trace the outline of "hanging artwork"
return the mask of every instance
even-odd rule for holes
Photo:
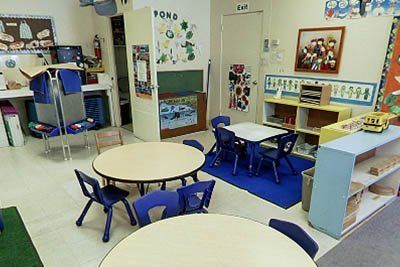
[[[310,72],[335,74],[339,73],[339,69],[342,51],[345,29],[345,27],[328,27],[324,28],[320,28],[300,29],[299,31],[297,49],[295,64],[295,71]]]
[[[189,95],[191,96],[173,97],[169,98],[160,100],[160,118],[161,130],[171,129],[175,129],[188,126],[195,125],[197,124],[198,113],[197,112],[198,108],[197,95]]]
[[[56,37],[54,21],[52,17],[46,16],[15,15],[14,15],[0,14],[0,54],[23,53],[27,54],[48,53],[50,46],[54,46],[56,43]]]
[[[229,99],[229,108],[232,109],[244,112],[249,112],[250,95],[251,91],[250,87],[251,87],[250,81],[251,79],[251,67],[247,66],[243,64],[231,64],[229,72],[229,91],[230,95]]]
[[[396,16],[400,15],[400,0],[327,0],[325,6],[325,18],[329,20],[332,19],[354,19],[375,16]]]
[[[134,84],[137,97],[151,99],[152,97],[152,82],[151,75],[150,54],[149,45],[132,45],[133,56],[134,76]]]
[[[326,84],[332,86],[331,102],[342,103],[363,106],[374,106],[374,101],[373,103],[377,88],[377,84],[373,83],[327,79],[306,77],[304,76],[291,76],[267,74],[265,78],[265,93],[270,94],[275,94],[278,89],[282,90],[282,95],[295,96],[296,98],[300,94],[301,84],[307,84],[311,85],[316,84]]]
[[[397,115],[400,115],[400,101],[399,97],[400,93],[400,17],[393,18],[394,19],[385,62],[381,81],[376,110],[380,110],[386,112],[390,112]]]
[[[154,12],[156,32],[156,54],[157,64],[170,64],[174,65],[180,63],[186,63],[195,61],[199,57],[200,53],[197,40],[198,30],[196,24],[191,23],[189,20],[181,18],[177,13],[166,11],[155,10]]]

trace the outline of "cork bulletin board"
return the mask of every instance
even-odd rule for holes
[[[54,21],[53,17],[49,16],[16,15],[4,14],[0,14],[0,54],[24,53],[27,54],[44,53],[48,52],[50,46],[56,45],[56,34]]]

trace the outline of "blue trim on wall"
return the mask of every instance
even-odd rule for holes
[[[371,101],[367,102],[363,101],[331,97],[332,102],[348,104],[356,105],[361,106],[372,106],[376,94],[377,88],[377,83],[362,82],[354,81],[339,80],[322,78],[316,78],[305,76],[294,76],[284,75],[266,74],[264,82],[265,93],[273,94],[277,91],[273,89],[268,89],[267,84],[267,77],[278,78],[290,78],[308,80],[323,82],[337,82],[355,84],[373,86]],[[299,93],[283,91],[282,95],[298,97]]]

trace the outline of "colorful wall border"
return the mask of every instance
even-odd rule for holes
[[[375,97],[377,90],[377,83],[362,82],[331,79],[317,78],[302,76],[297,76],[266,74],[264,83],[265,93],[270,94],[275,94],[278,87],[282,88],[282,94],[284,95],[298,97],[300,90],[300,84],[304,83],[309,84],[332,84],[333,89],[332,92],[331,102],[363,106],[373,106]]]

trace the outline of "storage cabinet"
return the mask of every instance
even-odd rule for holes
[[[400,154],[400,126],[392,126],[381,134],[365,132],[358,132],[321,145],[318,154],[318,160],[316,165],[309,220],[314,227],[338,239],[395,199],[400,183],[400,162],[397,158]],[[378,175],[371,173],[371,167],[380,166],[383,161],[390,161],[391,165]],[[379,195],[371,186],[385,189]],[[359,199],[358,205],[354,205],[354,199]]]
[[[284,129],[298,133],[299,135],[294,154],[310,159],[315,159],[315,152],[319,144],[321,144],[320,136],[321,132],[321,128],[350,118],[351,114],[351,108],[331,105],[323,106],[301,103],[297,101],[286,99],[281,99],[267,98],[265,99],[264,114],[264,124],[270,126]],[[270,142],[263,145],[275,147],[275,145]]]

